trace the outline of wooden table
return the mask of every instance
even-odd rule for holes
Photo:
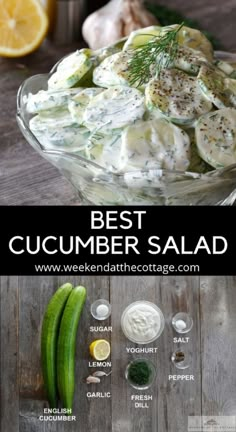
[[[23,80],[29,76],[34,74],[48,72],[55,62],[68,52],[72,51],[78,46],[72,46],[65,48],[58,48],[46,43],[37,52],[25,58],[14,60],[0,59],[0,105],[1,109],[0,122],[0,204],[15,205],[72,204],[77,201],[72,189],[67,182],[56,169],[35,152],[25,140],[18,129],[15,118],[16,108],[16,93]],[[235,32],[236,12],[236,5],[235,0],[207,0],[197,0],[193,2],[185,0],[163,0],[162,3],[180,10],[188,16],[199,20],[204,28],[210,31],[221,40],[226,49],[236,50]],[[103,2],[99,0],[99,5]]]
[[[66,277],[1,277],[1,324],[0,328],[1,340],[1,431],[14,432],[78,432],[187,432],[188,416],[199,415],[236,415],[236,348],[235,339],[236,317],[236,277],[164,277]],[[77,423],[53,422],[45,424],[37,419],[46,405],[40,366],[40,331],[44,310],[51,296],[59,284],[69,280],[75,284],[83,284],[87,287],[88,297],[81,319],[78,334],[76,360],[76,389],[74,403],[74,413],[77,417]],[[160,338],[148,347],[158,347],[158,354],[145,354],[149,359],[153,361],[157,369],[157,380],[150,390],[141,393],[154,396],[147,409],[135,408],[130,395],[141,394],[129,387],[124,378],[124,371],[128,361],[138,356],[127,354],[126,347],[136,346],[126,339],[121,330],[120,321],[122,312],[127,305],[139,299],[143,299],[155,302],[163,311],[165,318],[165,329]],[[88,348],[90,341],[101,336],[111,341],[112,353],[112,375],[104,380],[99,386],[88,386],[82,381],[90,374]],[[173,339],[175,335],[171,325],[171,318],[177,311],[189,311],[194,321],[189,343],[181,346],[190,358],[191,367],[184,372],[178,371],[170,361],[171,354],[179,345],[174,344]],[[112,333],[91,333],[88,326],[99,324],[90,316],[90,305],[96,298],[105,298],[111,301],[112,308],[111,323],[113,329]],[[195,382],[168,381],[168,375],[180,373],[194,374]],[[112,398],[89,399],[86,395],[87,391],[112,392]]]

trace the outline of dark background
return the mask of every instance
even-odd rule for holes
[[[35,264],[68,264],[72,265],[85,264],[123,264],[153,264],[160,265],[173,264],[177,266],[181,264],[196,264],[200,266],[200,275],[235,275],[236,236],[235,225],[236,207],[195,207],[191,206],[185,207],[144,207],[131,207],[100,207],[99,209],[106,217],[106,210],[121,212],[123,210],[147,210],[143,218],[142,229],[137,231],[137,224],[128,230],[120,229],[117,222],[118,229],[91,229],[91,212],[99,207],[85,206],[63,207],[17,207],[17,220],[13,215],[12,209],[8,206],[1,209],[0,246],[0,275],[39,275],[35,270]],[[57,237],[62,236],[66,240],[70,236],[80,236],[84,242],[88,240],[90,236],[105,236],[109,239],[113,236],[136,236],[139,240],[139,256],[132,252],[128,255],[91,254],[88,248],[81,251],[79,255],[72,254],[66,255],[58,253],[53,255],[49,255],[42,252],[33,255],[26,253],[17,256],[10,251],[8,246],[11,238],[15,236],[31,236],[33,249],[36,236],[43,238],[53,235]],[[228,243],[228,249],[224,254],[210,255],[201,250],[195,255],[176,254],[173,250],[164,255],[160,254],[156,255],[149,254],[147,241],[150,236],[156,236],[160,238],[159,244],[163,248],[169,236],[173,236],[179,248],[181,236],[186,236],[186,250],[194,250],[200,237],[204,235],[210,247],[213,236],[224,236]],[[55,271],[48,269],[41,274],[65,274],[64,269]],[[99,271],[92,274],[107,274],[108,273]],[[189,274],[197,273],[193,270],[184,273]],[[66,274],[71,274],[73,270],[69,269]],[[135,274],[127,271],[121,274]],[[17,243],[16,248],[24,245]],[[179,274],[177,267],[174,275]],[[85,269],[81,274],[88,274]],[[131,220],[137,220],[133,216]],[[150,271],[143,274],[151,274]],[[49,244],[49,249],[53,244]],[[76,268],[75,273],[79,273]]]
[[[148,0],[148,3],[158,4],[166,6],[182,12],[186,17],[198,20],[202,27],[204,29],[211,32],[214,36],[219,38],[226,49],[232,50],[236,50],[236,33],[235,29],[236,17],[236,1],[234,0],[180,0]],[[100,0],[88,0],[88,13],[106,4],[108,1]]]

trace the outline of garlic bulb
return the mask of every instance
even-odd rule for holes
[[[158,24],[156,18],[146,10],[143,4],[143,0],[110,0],[105,6],[88,16],[84,22],[82,28],[82,32],[84,39],[88,44],[91,49],[98,49],[109,45],[115,42],[125,36],[128,36],[132,31],[152,25]]]

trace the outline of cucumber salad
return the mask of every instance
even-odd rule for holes
[[[62,59],[48,80],[48,89],[25,97],[26,110],[32,117],[29,124],[31,130],[38,140],[47,150],[54,149],[72,152],[89,160],[113,173],[124,173],[143,170],[160,169],[205,173],[216,168],[221,168],[236,163],[236,70],[232,64],[214,58],[212,45],[202,32],[184,26],[175,25],[166,27],[154,26],[132,32],[127,39],[119,41],[114,45],[97,51],[86,49],[79,50]],[[174,46],[172,35],[176,38]],[[163,43],[169,40],[169,46]]]

